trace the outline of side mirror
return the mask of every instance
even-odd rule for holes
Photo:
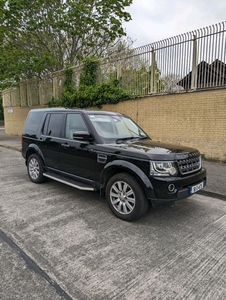
[[[73,139],[76,140],[85,141],[89,141],[93,140],[93,138],[91,134],[89,132],[85,131],[75,131],[73,134]]]

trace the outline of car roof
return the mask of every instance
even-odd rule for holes
[[[31,109],[32,112],[38,112],[42,111],[43,113],[48,112],[80,112],[84,114],[95,114],[112,115],[122,115],[121,113],[108,111],[96,110],[81,109],[77,109],[59,108],[41,108],[37,109]]]

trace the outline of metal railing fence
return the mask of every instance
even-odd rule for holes
[[[184,90],[190,90],[203,89],[217,87],[226,85],[226,42],[225,38],[226,26],[226,21],[218,24],[163,40],[147,45],[138,48],[127,50],[114,56],[102,59],[100,81],[104,81],[110,78],[117,78],[122,88],[135,95],[146,95],[156,93],[172,93]]]

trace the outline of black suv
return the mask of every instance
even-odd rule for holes
[[[116,216],[124,220],[131,221],[141,217],[147,210],[150,203],[155,207],[191,196],[206,185],[206,170],[201,167],[201,156],[198,150],[191,148],[152,141],[150,137],[134,122],[124,114],[102,111],[53,108],[51,109],[35,109],[30,111],[26,120],[22,137],[22,154],[26,161],[28,174],[32,182],[39,183],[43,182],[47,177],[69,185],[82,190],[93,191],[99,190],[101,195],[105,194],[110,209]]]

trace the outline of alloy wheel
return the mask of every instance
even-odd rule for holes
[[[130,185],[123,181],[116,181],[112,186],[110,190],[110,200],[115,210],[121,214],[122,214],[126,215],[131,213],[134,209],[136,200],[135,194],[133,190]]]
[[[34,158],[32,158],[29,162],[29,173],[32,179],[35,180],[39,177],[40,169],[38,161]]]

